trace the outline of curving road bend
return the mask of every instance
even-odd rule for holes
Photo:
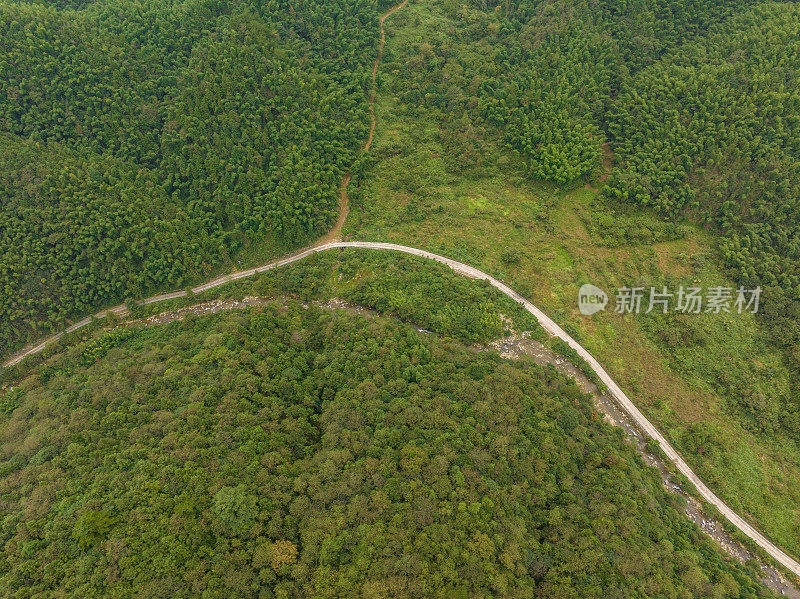
[[[442,263],[461,275],[476,279],[484,279],[501,292],[519,303],[530,313],[535,316],[540,324],[551,336],[560,338],[576,351],[591,367],[606,386],[610,394],[641,428],[647,434],[658,442],[662,450],[682,474],[689,479],[706,501],[717,508],[734,526],[751,539],[791,572],[800,577],[800,564],[770,541],[728,506],[707,487],[650,421],[643,415],[593,356],[541,310],[505,284],[474,267],[421,249],[391,243],[371,242],[344,242],[338,240],[347,214],[347,187],[350,177],[349,172],[344,176],[340,189],[340,215],[334,228],[315,245],[265,265],[219,277],[207,283],[192,288],[190,292],[197,294],[263,272],[299,261],[315,253],[334,249],[355,248],[403,252]],[[63,331],[49,337],[35,345],[27,347],[4,362],[2,367],[10,367],[39,352],[66,333],[70,333],[88,325],[96,318],[101,319],[111,313],[119,317],[125,317],[129,312],[123,304],[100,312],[75,323]],[[369,104],[371,125],[368,138],[363,149],[368,152],[372,142],[375,126],[374,106],[375,96],[375,80],[385,41],[384,22],[387,17],[407,4],[408,0],[403,0],[380,17],[380,29],[381,35],[378,54],[372,72],[373,92]],[[145,305],[187,296],[188,292],[183,290],[149,297],[138,303]]]
[[[715,507],[735,526],[795,575],[800,576],[800,564],[775,545],[728,506],[706,486],[660,432],[639,410],[592,355],[541,310],[505,284],[476,268],[449,258],[409,246],[382,242],[336,241],[309,248],[279,260],[261,266],[219,277],[207,283],[192,288],[192,293],[197,294],[245,278],[299,261],[315,253],[334,249],[355,248],[401,252],[436,261],[469,278],[486,280],[501,292],[519,303],[530,313],[535,316],[542,327],[552,336],[560,338],[576,351],[591,367],[606,386],[610,394],[618,403],[648,435],[657,441],[664,452],[677,469],[691,481],[706,501]],[[38,352],[65,333],[74,331],[90,323],[93,319],[89,317],[35,346],[26,349],[5,362],[3,366],[14,366],[25,358]],[[140,303],[144,305],[187,296],[187,290],[151,296]],[[129,311],[123,306],[118,306],[94,316],[102,319],[109,311],[118,316],[124,316]]]

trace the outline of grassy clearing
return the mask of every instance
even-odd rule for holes
[[[605,312],[586,319],[577,312],[576,294],[580,285],[590,281],[610,291],[618,286],[692,283],[704,287],[727,282],[713,258],[713,239],[704,231],[686,224],[676,227],[654,215],[611,204],[582,183],[567,191],[526,179],[523,164],[501,146],[497,131],[475,132],[469,144],[478,144],[481,157],[466,168],[454,167],[450,125],[436,108],[404,104],[396,95],[400,74],[417,66],[425,45],[447,43],[451,55],[480,52],[481,45],[459,43],[459,22],[448,17],[443,6],[418,0],[388,25],[386,58],[380,74],[374,166],[360,185],[345,232],[356,239],[392,241],[424,248],[466,261],[500,278],[537,303],[588,347],[648,416],[653,419],[712,488],[790,552],[800,556],[800,448],[768,417],[777,402],[784,401],[789,377],[779,354],[765,346],[760,329],[752,317],[736,315],[687,316],[679,323]],[[419,77],[433,80],[445,76],[450,60],[418,71]],[[756,394],[744,410],[737,390],[743,381]]]

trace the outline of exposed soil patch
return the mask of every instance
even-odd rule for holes
[[[265,306],[271,301],[261,297],[248,296],[240,300],[213,300],[174,310],[165,312],[138,320],[129,321],[124,324],[142,323],[148,326],[159,325],[181,320],[190,314],[198,316],[208,315],[223,311],[243,308],[251,306]]]

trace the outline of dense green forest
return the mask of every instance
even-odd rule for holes
[[[17,406],[0,421],[0,584],[6,597],[28,597],[56,594],[113,597],[294,597],[303,596],[432,597],[758,597],[766,592],[753,578],[758,572],[725,561],[712,542],[687,520],[655,471],[647,468],[617,430],[605,424],[573,382],[535,364],[514,364],[417,331],[391,320],[280,302],[263,308],[192,318],[162,326],[117,328],[52,358],[2,399]]]
[[[375,4],[366,1],[284,2],[193,0],[178,2],[112,0],[100,2],[21,3],[0,1],[0,290],[0,355],[28,338],[48,332],[69,317],[158,288],[176,288],[230,264],[241,249],[265,242],[277,250],[286,249],[326,231],[335,218],[340,180],[354,160],[367,131],[366,92],[377,32]]]
[[[600,167],[603,141],[618,141],[609,134],[618,118],[613,109],[627,101],[620,93],[638,71],[657,61],[674,47],[704,35],[712,25],[725,21],[739,10],[753,3],[747,0],[731,2],[686,0],[666,2],[651,0],[580,2],[522,0],[502,4],[500,24],[496,25],[498,57],[506,66],[501,75],[483,82],[480,89],[482,111],[489,121],[503,127],[507,143],[528,160],[531,177],[563,184],[594,176]]]
[[[687,239],[705,227],[725,276],[746,287],[764,287],[758,327],[654,315],[634,327],[686,381],[700,411],[708,388],[725,400],[722,409],[764,445],[742,435],[743,461],[720,434],[715,407],[687,424],[670,413],[673,397],[646,406],[706,482],[784,547],[797,554],[796,461],[783,443],[800,441],[800,10],[795,3],[752,0],[599,0],[443,1],[424,39],[405,49],[399,62],[386,50],[377,108],[397,115],[372,157],[356,158],[368,128],[366,100],[378,29],[376,17],[392,0],[0,1],[0,355],[101,306],[199,280],[246,259],[263,260],[314,238],[332,223],[341,175],[414,155],[391,174],[399,205],[387,211],[354,179],[354,213],[377,217],[376,239],[398,238],[401,224],[421,231],[418,244],[483,267],[540,303],[568,293],[558,268],[585,274],[586,253]],[[664,493],[657,478],[599,421],[574,386],[535,366],[514,366],[379,318],[363,320],[339,312],[280,306],[151,328],[125,327],[52,359],[0,400],[0,586],[19,597],[64,593],[89,596],[293,596],[315,595],[420,596],[756,596],[762,592],[744,569],[725,564]],[[295,293],[304,301],[334,294],[469,344],[505,334],[513,305],[437,266],[372,256],[369,270],[346,254],[252,280],[254,294]],[[581,219],[561,222],[556,197],[587,185],[602,190],[588,222],[583,255],[557,249],[540,256],[529,247],[567,226],[579,233]],[[688,283],[702,275],[713,258],[689,253],[679,277],[648,273],[648,283]],[[642,370],[624,381],[638,395],[645,357],[605,354],[611,367]],[[631,330],[590,322],[569,331],[596,335],[598,348]],[[548,285],[522,287],[513,279],[524,265]],[[631,270],[613,258],[592,273],[613,278]],[[751,340],[724,345],[725,330],[757,332]],[[445,225],[463,224],[457,240],[443,241]],[[464,222],[443,214],[452,208],[475,218]],[[424,6],[414,13],[419,22],[435,12]]]

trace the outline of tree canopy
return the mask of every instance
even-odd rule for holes
[[[341,311],[279,303],[265,308],[188,318],[164,326],[118,328],[52,359],[14,389],[16,407],[0,423],[0,587],[7,596],[26,597],[56,593],[111,597],[332,597],[347,596],[402,597],[517,596],[588,597],[765,597],[751,571],[728,561],[684,515],[659,478],[599,415],[573,382],[534,364],[516,365],[376,316],[368,319]]]
[[[154,290],[182,286],[232,262],[242,248],[267,241],[284,250],[322,234],[336,218],[339,182],[354,160],[367,131],[366,89],[377,35],[376,6],[364,1],[288,2],[189,0],[183,2],[137,1],[24,3],[0,1],[0,289],[0,353],[62,325],[65,318]]]

